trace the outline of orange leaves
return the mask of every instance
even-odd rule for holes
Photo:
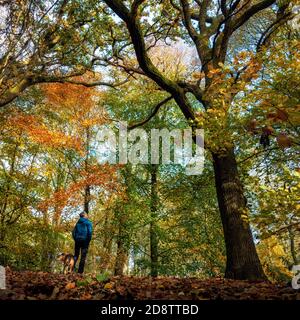
[[[258,123],[256,119],[252,119],[252,121],[251,119],[247,125],[247,130],[253,134],[259,133],[258,132],[257,128],[258,124]]]
[[[89,293],[84,293],[80,298],[80,300],[88,300],[92,299],[92,295]]]
[[[52,84],[41,85],[47,103],[53,111],[57,113],[70,122],[77,123],[79,127],[89,127],[98,124],[102,124],[105,122],[103,116],[103,108],[101,113],[97,107],[102,93],[91,87],[86,87],[82,85],[70,83],[50,83]],[[82,82],[89,82],[90,76],[74,77],[72,80]]]
[[[269,112],[267,116],[267,118],[275,122],[282,121],[287,121],[289,117],[288,112],[285,110],[277,108],[276,112]]]
[[[258,78],[258,74],[261,69],[262,65],[261,61],[260,60],[253,52],[243,51],[234,57],[233,62],[233,67],[235,71],[239,73],[239,76],[241,81],[246,83]]]
[[[61,214],[63,209],[68,206],[76,206],[79,204],[83,203],[83,195],[82,191],[84,190],[86,186],[100,186],[102,189],[111,194],[117,193],[121,194],[122,190],[120,185],[117,180],[117,176],[118,166],[106,164],[102,165],[97,165],[89,166],[88,170],[79,170],[78,174],[80,175],[80,178],[65,188],[61,188],[53,193],[46,199],[39,203],[39,210],[46,210],[50,208],[54,208],[57,214]]]
[[[65,287],[66,290],[71,290],[75,288],[76,286],[75,282],[71,282],[67,283],[67,285]]]
[[[93,95],[96,94],[94,89],[92,88],[83,87],[82,85],[73,84],[69,83],[51,83],[46,85],[41,86],[42,90],[43,90],[47,100],[54,108],[63,108],[75,111],[80,108],[89,109],[93,104]]]
[[[5,129],[9,131],[10,136],[20,137],[23,133],[27,133],[28,132],[27,128],[34,128],[35,124],[39,122],[37,122],[37,117],[35,116],[26,114],[20,111],[14,111],[9,115],[5,124]]]
[[[209,86],[206,90],[204,96],[209,101],[213,101],[213,104],[218,104],[225,108],[229,106],[237,93],[243,91],[251,81],[258,78],[261,67],[261,61],[257,56],[250,52],[242,52],[235,57],[233,64],[226,64],[220,63],[217,65],[209,64],[207,76],[211,80]]]
[[[222,72],[222,69],[211,69],[208,74],[207,76],[210,78],[214,78],[216,76],[221,76]]]
[[[292,146],[293,142],[292,136],[288,136],[285,132],[276,133],[274,128],[270,125],[265,125],[261,127],[259,127],[259,122],[255,119],[251,119],[246,126],[247,131],[248,131],[253,134],[257,134],[261,131],[261,136],[260,143],[264,145],[266,141],[266,146],[270,144],[270,140],[269,137],[272,136],[276,137],[276,141],[279,147],[283,149],[287,148]]]
[[[204,78],[205,77],[205,73],[203,72],[196,72],[192,74],[192,77],[197,80],[200,80]]]
[[[289,117],[288,113],[285,110],[279,109],[278,108],[276,113],[277,119],[284,121],[287,121]]]
[[[70,145],[83,155],[84,151],[83,145],[83,141],[89,134],[87,129],[104,124],[106,121],[104,109],[100,103],[100,99],[103,95],[103,92],[98,91],[92,87],[91,88],[76,84],[70,83],[53,83],[49,84],[43,85],[40,86],[43,92],[44,93],[47,111],[53,114],[55,121],[54,125],[63,130],[68,132],[72,132],[77,138],[71,141],[65,137],[61,137],[59,134],[53,137],[53,141],[60,141],[67,146]],[[85,76],[73,78],[72,80],[82,82],[88,82],[91,80],[95,81],[95,78],[89,75],[85,75]],[[52,124],[51,117],[50,120]]]
[[[47,211],[50,207],[54,208],[55,211],[54,216],[54,220],[57,221],[59,220],[62,210],[65,208],[70,201],[70,198],[74,199],[75,194],[71,194],[70,192],[72,192],[71,188],[65,189],[62,188],[56,191],[46,199],[40,202],[38,206],[38,209],[42,211]]]
[[[45,126],[41,126],[40,127],[28,128],[28,132],[30,136],[33,141],[46,146],[55,147],[62,147],[72,149],[74,149],[78,151],[82,150],[82,144],[79,138],[64,134],[63,132],[53,131],[48,130]]]
[[[82,143],[80,139],[64,133],[60,131],[56,130],[55,131],[50,129],[43,123],[43,119],[40,117],[35,115],[35,116],[19,112],[10,118],[9,119],[9,126],[11,130],[15,135],[19,135],[21,133],[26,133],[31,141],[47,147],[59,148],[62,147],[67,148],[74,149],[78,151],[82,150]]]
[[[237,64],[242,60],[242,61],[246,60],[249,56],[249,53],[246,51],[242,51],[240,52],[236,55],[234,59],[234,63]]]
[[[279,133],[276,138],[278,144],[280,148],[284,149],[285,148],[291,147],[292,143],[292,141],[290,137],[285,133]]]
[[[266,135],[270,135],[274,133],[274,130],[272,126],[266,126],[262,128],[262,132]]]

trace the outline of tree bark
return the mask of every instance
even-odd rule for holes
[[[228,278],[243,280],[265,280],[266,278],[256,251],[248,219],[246,204],[246,200],[244,196],[242,184],[239,178],[237,164],[233,149],[230,149],[225,155],[213,154],[214,167],[217,196],[224,233],[227,257],[225,277]]]
[[[290,227],[288,228],[288,232],[290,243],[290,250],[293,261],[293,265],[298,265],[298,260],[295,248],[295,236],[293,232],[292,227]]]
[[[123,276],[125,267],[128,259],[128,251],[127,247],[124,242],[124,240],[122,241],[121,239],[117,241],[117,251],[115,267],[114,272],[115,276]]]
[[[151,269],[151,273],[150,273],[152,277],[157,277],[158,273],[158,242],[157,227],[156,223],[157,217],[157,165],[151,165],[151,210],[150,231],[150,249]]]
[[[88,175],[90,168],[89,163],[90,143],[91,136],[90,133],[90,127],[87,127],[85,131],[86,139],[86,144],[85,149],[86,147],[85,165],[85,169],[86,175]],[[89,207],[91,196],[91,187],[88,183],[85,185],[84,196],[84,212],[87,214],[89,214]]]
[[[86,185],[85,187],[84,194],[84,213],[85,211],[88,215],[89,213],[89,206],[91,194],[90,191],[90,185]]]
[[[114,273],[117,276],[122,276],[124,272],[124,268],[127,262],[128,258],[128,236],[126,232],[126,228],[127,216],[125,212],[121,212],[119,215],[118,220],[119,227],[118,231],[117,248],[116,260],[115,264]]]

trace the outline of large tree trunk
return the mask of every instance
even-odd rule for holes
[[[225,277],[235,279],[260,280],[266,279],[260,261],[258,257],[247,217],[246,202],[243,192],[243,188],[239,178],[237,165],[233,149],[231,149],[224,155],[213,154],[216,188],[219,207],[223,226],[227,257]]]

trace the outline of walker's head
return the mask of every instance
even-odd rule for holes
[[[84,211],[80,213],[80,217],[82,217],[87,218],[88,216],[86,212]]]

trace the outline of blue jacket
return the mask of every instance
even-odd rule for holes
[[[85,241],[90,242],[92,236],[93,226],[92,228],[92,223],[89,219],[82,217],[81,217],[76,224],[72,232],[73,239],[76,241]]]

